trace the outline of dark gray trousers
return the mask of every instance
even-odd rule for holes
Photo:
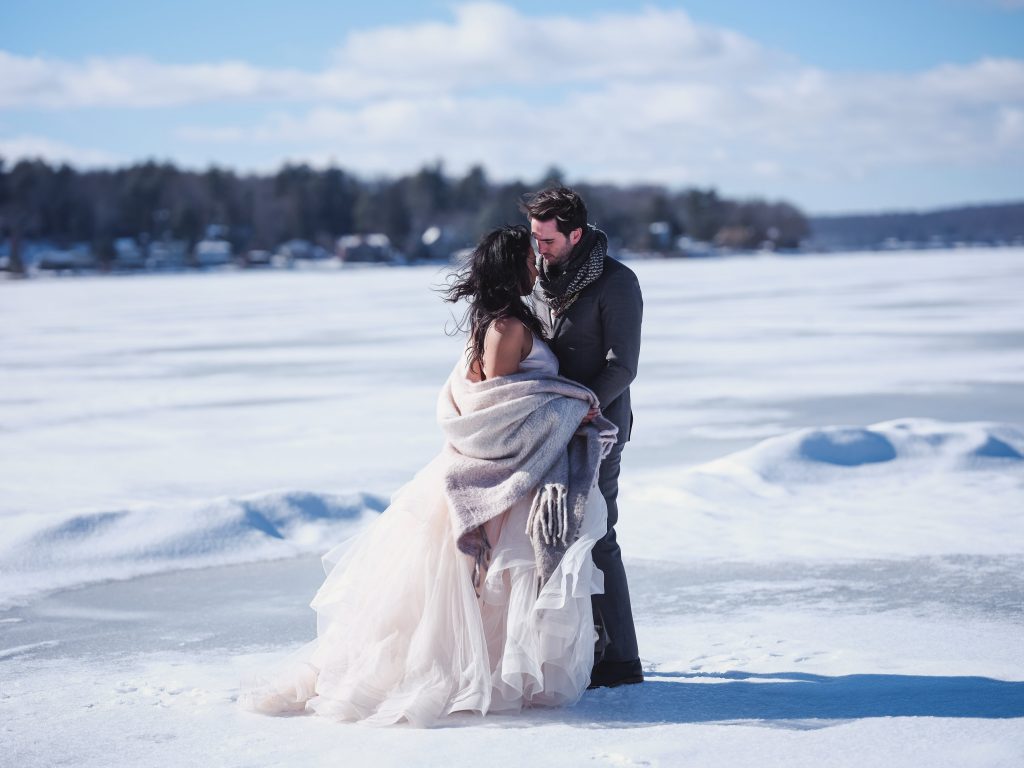
[[[614,528],[618,518],[617,497],[621,454],[625,443],[615,445],[610,455],[602,461],[598,483],[599,489],[607,502],[608,522],[608,533],[597,542],[592,551],[593,561],[604,574],[605,590],[603,595],[596,595],[592,598],[596,623],[603,624],[606,644],[601,660],[613,662],[627,662],[637,660],[639,656],[626,575]]]

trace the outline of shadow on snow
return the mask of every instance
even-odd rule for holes
[[[885,674],[859,674],[834,677],[794,672],[762,674],[738,671],[718,673],[652,673],[643,685],[588,691],[578,705],[564,713],[569,721],[590,722],[597,726],[747,720],[844,720],[877,717],[1011,718],[1024,716],[1024,682],[968,676],[920,676]]]

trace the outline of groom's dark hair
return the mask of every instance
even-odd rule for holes
[[[530,218],[540,221],[556,220],[557,230],[567,237],[574,230],[580,228],[585,229],[587,225],[587,209],[581,197],[573,189],[560,185],[548,187],[539,192],[524,196],[519,209]]]

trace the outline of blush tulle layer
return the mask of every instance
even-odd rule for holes
[[[496,544],[478,595],[472,583],[473,561],[456,548],[442,487],[444,455],[440,455],[396,493],[389,508],[357,536],[323,556],[327,576],[311,604],[317,614],[318,638],[296,650],[275,670],[245,682],[238,703],[250,711],[274,715],[312,713],[340,720],[386,725],[404,721],[421,726],[433,725],[451,712],[515,712],[525,707],[571,705],[579,699],[589,682],[596,641],[590,595],[603,591],[603,574],[593,564],[590,551],[606,529],[606,504],[597,489],[591,491],[581,532],[547,582],[540,586],[526,527],[530,500],[527,496],[487,526],[488,539]]]

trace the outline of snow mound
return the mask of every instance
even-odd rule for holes
[[[710,469],[733,466],[735,470],[745,469],[768,481],[830,479],[843,476],[835,468],[855,468],[890,463],[890,471],[899,471],[898,465],[955,471],[989,466],[989,459],[1007,459],[1019,463],[1024,457],[1024,432],[1012,425],[980,422],[968,423],[952,423],[922,418],[904,418],[879,423],[865,427],[835,426],[802,429],[770,439],[705,466]]]
[[[900,419],[863,427],[837,426],[797,430],[705,464],[685,470],[629,468],[623,473],[618,530],[626,556],[673,561],[701,559],[757,561],[851,558],[884,558],[958,554],[1024,554],[1024,432],[1015,426],[992,423],[950,423],[927,419]],[[44,592],[110,579],[126,579],[159,572],[321,554],[350,536],[387,506],[387,500],[369,494],[335,495],[290,491],[210,500],[185,506],[152,506],[54,516],[24,515],[4,518],[6,536],[0,544],[0,609]]]
[[[386,500],[365,493],[341,495],[288,491],[266,493],[237,498],[220,498],[178,507],[156,506],[113,511],[85,512],[56,518],[28,515],[4,519],[9,534],[0,545],[0,573],[5,574],[0,589],[0,608],[24,601],[27,597],[62,588],[111,579],[123,579],[166,571],[276,559],[325,551],[353,533],[386,507]]]
[[[903,418],[862,427],[832,426],[797,430],[705,464],[673,473],[623,472],[623,509],[641,507],[636,514],[626,513],[619,525],[626,555],[677,561],[699,558],[757,560],[906,557],[957,554],[1024,554],[1024,431],[1014,425],[984,422],[953,423],[921,418]]]

